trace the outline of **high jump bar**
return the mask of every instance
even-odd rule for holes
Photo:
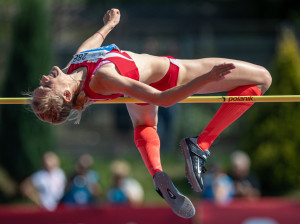
[[[191,96],[185,99],[178,102],[179,103],[240,103],[263,102],[300,102],[300,95],[268,95],[266,96]],[[112,104],[133,103],[144,103],[143,101],[136,99],[128,97],[121,97],[116,99],[110,100],[97,101],[93,104]],[[0,104],[30,104],[30,98],[0,98]]]

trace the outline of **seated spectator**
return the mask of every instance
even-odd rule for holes
[[[222,165],[213,164],[210,168],[210,173],[206,174],[204,179],[205,187],[201,197],[212,200],[215,203],[219,205],[225,205],[231,202],[232,199],[234,195],[234,185],[232,180],[224,171],[221,166]]]
[[[239,151],[235,151],[231,156],[231,173],[230,175],[234,182],[235,186],[235,197],[241,197],[250,199],[254,199],[260,197],[260,184],[258,178],[254,174],[250,172],[250,168],[251,162],[249,157],[245,152]]]
[[[131,177],[130,176],[130,168],[128,163],[123,161],[116,161],[111,164],[112,181],[112,185],[107,194],[107,197],[108,201],[114,204],[123,205],[127,205],[136,206],[140,205],[143,201],[144,197],[144,192],[142,187],[138,181]]]
[[[43,169],[40,170],[34,173],[23,181],[20,186],[20,189],[23,194],[35,203],[45,209],[51,211],[55,210],[57,206],[59,201],[63,195],[64,189],[66,182],[66,178],[63,170],[59,168],[60,166],[60,162],[58,157],[55,153],[51,152],[46,152],[43,156]]]
[[[79,206],[77,205],[83,206],[92,205],[96,203],[98,198],[101,193],[101,187],[99,183],[99,176],[97,172],[91,169],[91,167],[93,164],[93,158],[88,154],[82,154],[79,158],[76,164],[75,171],[71,176],[67,184],[64,195],[61,202],[65,205],[74,206]]]

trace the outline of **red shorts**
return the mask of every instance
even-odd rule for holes
[[[168,71],[164,77],[160,80],[154,83],[153,83],[149,85],[161,91],[164,91],[173,87],[177,86],[178,75],[179,71],[179,67],[177,62],[175,58],[168,56],[164,56],[167,57],[170,59],[170,66]]]

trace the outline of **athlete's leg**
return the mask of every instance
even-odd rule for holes
[[[214,65],[226,62],[227,63],[234,63],[235,67],[230,74],[226,75],[225,79],[210,83],[199,89],[198,93],[209,93],[225,91],[230,91],[228,95],[235,96],[249,96],[260,95],[266,91],[270,87],[272,80],[269,72],[263,67],[245,62],[235,60],[218,58],[205,58],[207,59],[191,60],[179,60],[180,65],[182,65],[182,69],[180,74],[181,82],[185,82],[189,81],[195,77],[209,72]],[[219,110],[208,125],[200,135],[198,141],[199,146],[204,150],[209,148],[217,136],[226,128],[251,107],[254,103],[235,103],[233,104],[223,104]]]
[[[157,131],[157,126],[158,116],[157,118],[158,107],[153,105],[147,105],[143,106],[135,104],[127,104],[127,108],[131,118],[133,124],[134,130],[134,140],[137,147],[139,151],[148,170],[153,177],[156,172],[161,172],[162,170],[161,162],[160,157],[160,140]]]
[[[154,183],[157,191],[166,201],[169,205],[173,212],[179,216],[185,218],[190,218],[195,215],[195,210],[193,205],[189,199],[180,193],[177,189],[173,184],[171,180],[166,173],[162,172],[162,169],[160,157],[160,142],[159,137],[156,131],[158,118],[157,114],[158,110],[158,107],[153,105],[148,105],[142,106],[135,104],[126,104],[134,127],[134,137],[135,143],[139,151],[148,170],[153,177]]]
[[[236,60],[219,58],[204,58],[206,59],[188,60],[179,60],[180,68],[178,80],[178,85],[183,84],[190,81],[196,77],[204,74],[208,72],[216,65],[224,63],[233,63],[236,68],[229,74],[225,76],[225,79],[209,83],[201,88],[199,89],[198,93],[201,94],[221,92],[226,91],[230,91],[241,86],[254,85],[258,87],[262,93],[265,93],[270,86],[272,81],[270,74],[265,68],[260,66],[245,62]]]
[[[245,95],[249,96],[260,95],[266,91],[271,84],[271,77],[268,71],[262,67],[244,62],[226,59],[212,58],[205,59],[186,61],[188,60],[179,61],[183,68],[180,73],[181,77],[180,81],[183,83],[191,80],[196,76],[204,74],[210,70],[215,65],[226,62],[227,63],[234,63],[236,68],[229,74],[225,76],[225,79],[210,83],[198,90],[198,93],[208,93],[226,91],[230,91],[228,95],[237,96],[241,96]],[[199,136],[198,138],[187,138],[181,141],[181,145],[187,162],[187,175],[193,187],[196,191],[200,191],[203,187],[203,184],[201,174],[205,170],[204,166],[207,158],[209,155],[208,149],[220,133],[237,119],[251,107],[254,103],[235,103],[233,104],[223,104],[204,130]],[[197,161],[198,166],[193,166],[193,161]]]
[[[250,108],[254,103],[226,103],[221,105],[221,106],[217,112],[207,126],[199,136],[197,142],[201,149],[204,150],[208,150],[216,138],[220,135],[223,130],[225,129],[236,120]],[[228,96],[257,96],[262,95],[261,91],[254,85],[250,85],[248,86],[242,86],[232,90],[228,94]]]
[[[208,59],[192,60],[187,60],[179,61],[180,65],[182,65],[182,70],[180,74],[181,82],[192,80],[193,77],[201,75],[211,70],[214,65],[226,62],[227,63],[234,63],[235,67],[230,74],[226,75],[225,79],[210,83],[198,90],[198,93],[208,93],[226,91],[230,91],[228,95],[239,96],[247,95],[249,96],[260,95],[266,91],[271,84],[271,77],[268,71],[263,67],[245,62],[235,60],[216,58],[206,58]],[[198,139],[198,143],[202,150],[208,149],[217,136],[226,128],[251,107],[254,103],[235,103],[233,104],[223,104],[219,110],[205,129],[200,135]]]

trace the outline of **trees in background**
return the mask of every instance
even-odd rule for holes
[[[47,1],[33,0],[27,0],[25,1],[19,1],[19,7],[20,11],[14,22],[13,29],[11,54],[5,57],[9,57],[6,77],[3,83],[1,93],[1,97],[20,97],[23,91],[27,91],[36,87],[43,73],[47,74],[51,65],[51,42],[49,14],[48,10]],[[54,150],[53,135],[53,131],[50,125],[45,124],[38,120],[30,110],[29,106],[25,107],[21,105],[6,105],[1,107],[0,132],[1,145],[0,148],[0,164],[8,173],[12,178],[18,182],[35,170],[40,166],[40,158],[44,151],[50,150]]]
[[[243,140],[243,148],[251,155],[252,161],[252,166],[257,172],[261,178],[263,189],[265,194],[279,194],[300,186],[300,151],[300,121],[299,117],[300,109],[300,103],[266,103],[264,104],[256,105],[249,118],[248,129],[244,135]],[[282,37],[278,44],[271,72],[273,78],[273,82],[267,94],[272,95],[295,95],[300,94],[300,55],[298,43],[291,29],[285,28],[282,33]]]

